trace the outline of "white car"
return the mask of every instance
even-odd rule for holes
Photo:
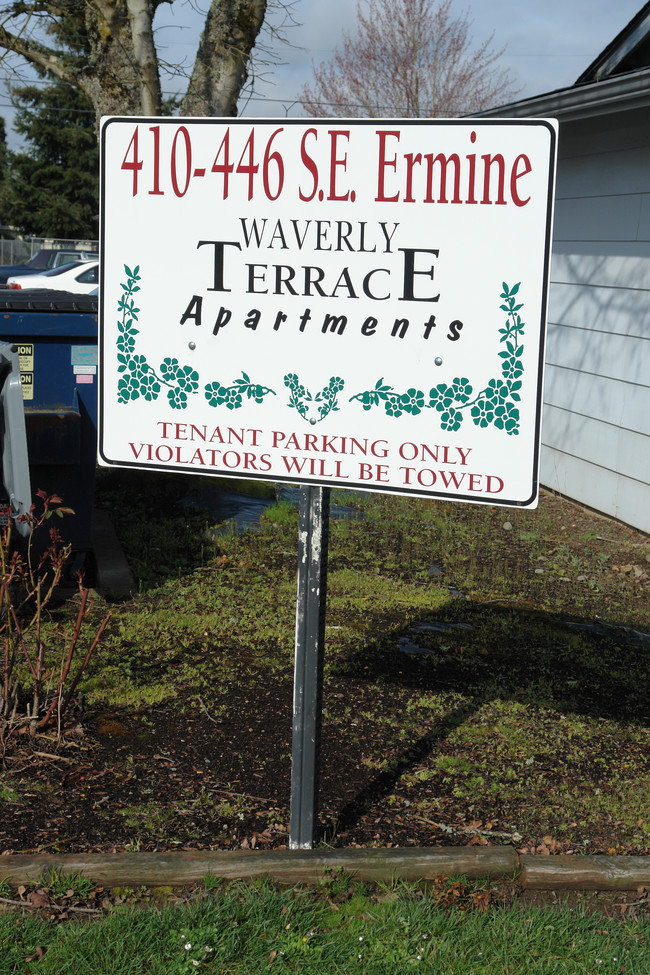
[[[44,289],[80,293],[89,293],[96,289],[98,284],[98,273],[99,261],[92,261],[76,262],[57,267],[39,274],[21,275],[13,275],[8,278],[6,288],[11,289]]]

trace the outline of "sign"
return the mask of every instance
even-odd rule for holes
[[[24,400],[33,400],[34,392],[34,347],[33,343],[24,343],[17,346],[22,393]]]
[[[542,379],[556,143],[556,123],[544,120],[386,121],[108,118],[102,126],[99,463],[335,486],[494,504],[532,506],[537,502]]]

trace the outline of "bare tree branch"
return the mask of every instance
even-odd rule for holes
[[[102,115],[159,115],[162,111],[160,70],[164,65],[156,50],[153,23],[156,10],[161,3],[175,0],[11,0],[5,3],[0,1],[0,48],[48,73],[83,90],[93,103],[98,122]],[[294,0],[211,0],[194,65],[182,105],[183,114],[235,115],[239,95],[249,76],[251,55],[265,20],[267,6],[278,5],[290,11]],[[47,43],[50,36],[56,39],[52,44]]]
[[[34,41],[26,41],[20,36],[6,30],[4,26],[0,26],[0,47],[5,49],[5,51],[14,53],[19,55],[29,62],[38,66],[64,81],[75,83],[74,77],[61,63],[53,50]]]
[[[212,0],[207,16],[188,90],[181,104],[181,114],[193,115],[236,116],[237,97],[248,77],[248,59],[263,23],[268,0]]]
[[[504,49],[492,49],[493,35],[476,47],[470,33],[471,22],[466,14],[454,18],[451,0],[359,0],[357,7],[357,34],[344,33],[342,43],[330,60],[314,67],[314,83],[303,86],[299,96],[303,107],[310,116],[391,117],[448,117],[467,115],[506,100],[516,94],[509,73],[498,66]]]

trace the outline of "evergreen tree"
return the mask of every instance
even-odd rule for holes
[[[4,222],[27,234],[68,238],[96,238],[98,230],[95,218],[98,211],[98,150],[94,127],[94,108],[84,94],[67,84],[56,83],[44,87],[29,86],[14,90],[14,96],[21,105],[14,126],[17,133],[23,136],[28,146],[24,151],[7,153],[7,174],[4,183],[0,184],[0,207]]]

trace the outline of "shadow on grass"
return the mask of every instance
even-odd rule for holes
[[[439,614],[429,615],[393,631],[379,642],[368,644],[358,653],[332,666],[333,681],[347,680],[411,688],[421,694],[461,694],[465,703],[448,711],[430,729],[392,758],[390,770],[383,770],[341,808],[336,828],[344,833],[354,826],[369,807],[379,804],[394,793],[399,780],[434,756],[436,747],[484,705],[496,701],[514,701],[550,712],[550,716],[589,718],[616,721],[620,726],[650,727],[650,635],[638,631],[565,616],[559,617],[538,611],[491,605],[456,599]]]

